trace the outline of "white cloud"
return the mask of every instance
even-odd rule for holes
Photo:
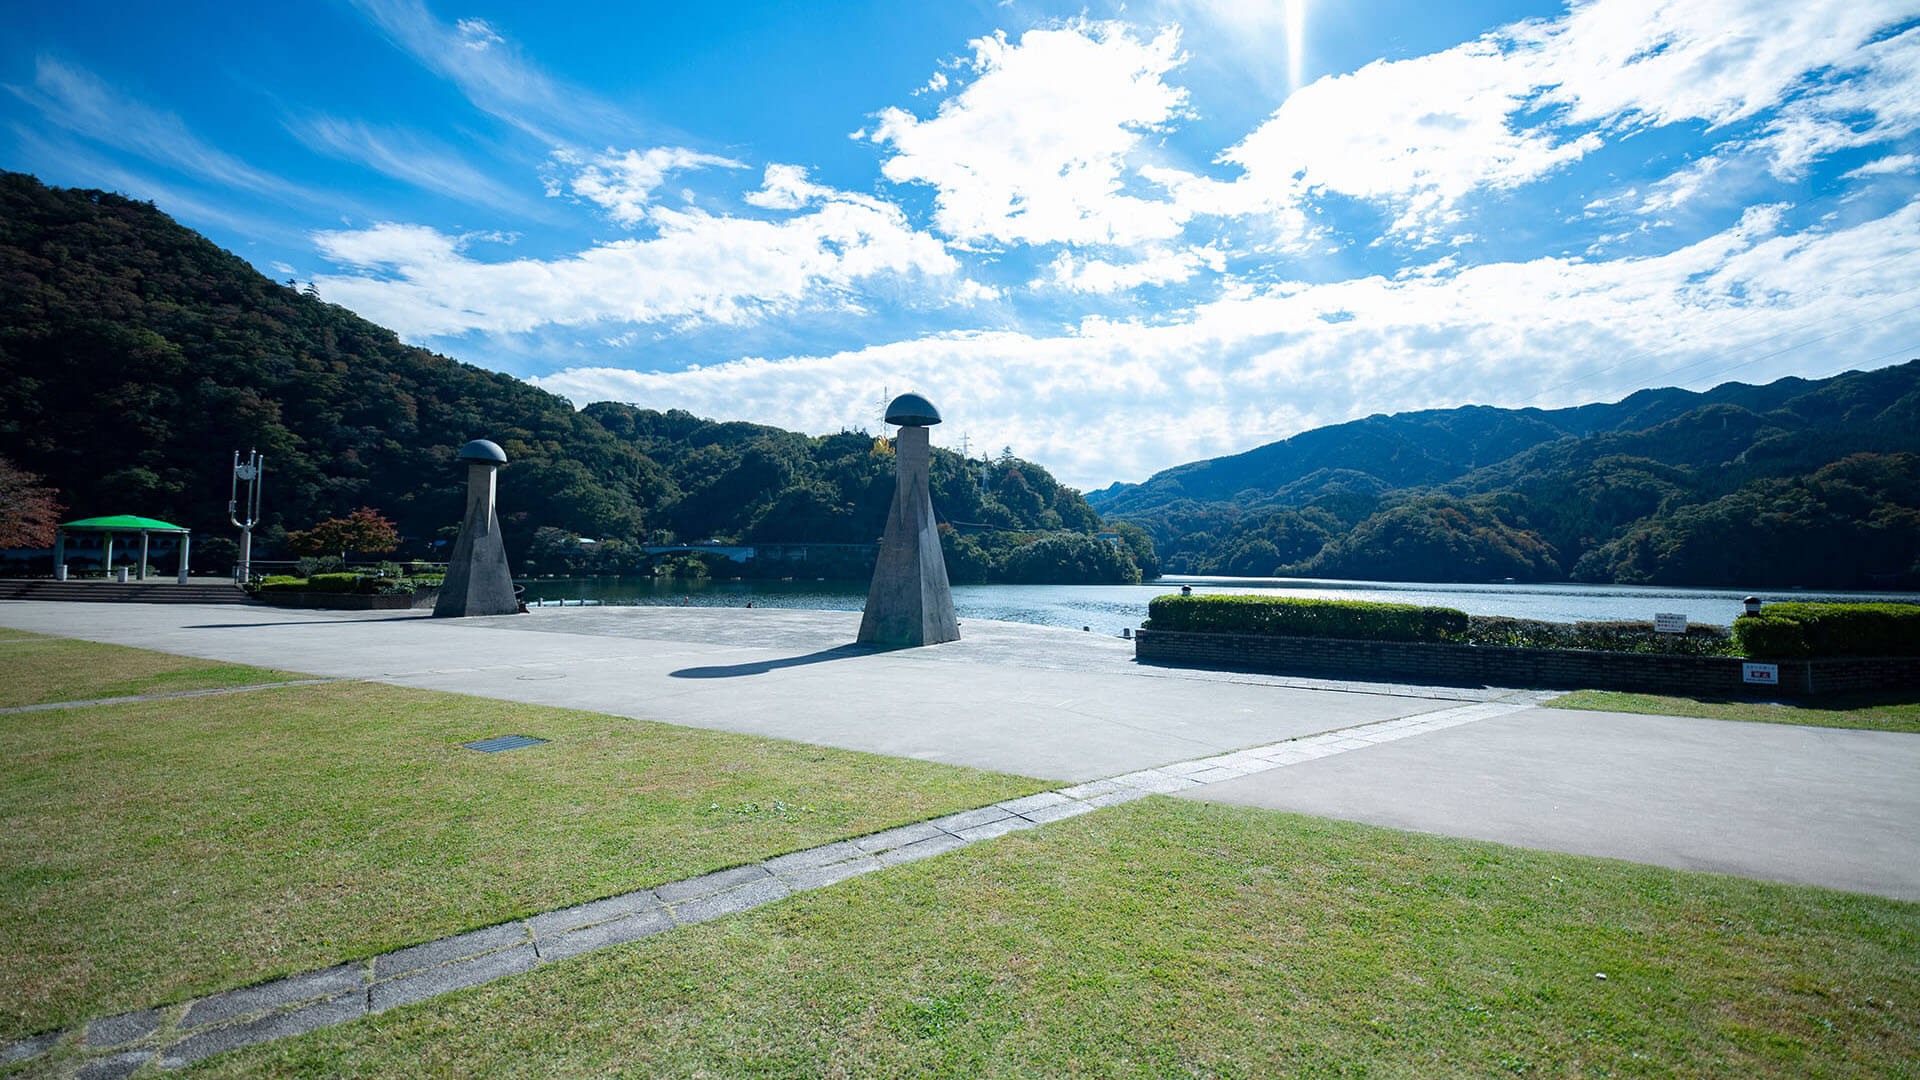
[[[807,169],[800,166],[776,163],[766,166],[762,189],[742,196],[747,203],[767,209],[794,210],[820,199],[836,195],[832,188],[810,182]]]
[[[865,137],[891,150],[881,170],[894,183],[925,183],[936,189],[934,220],[938,230],[968,243],[1022,243],[1127,244],[1174,235],[1186,214],[1164,199],[1144,198],[1127,189],[1141,186],[1130,160],[1142,149],[1143,138],[1183,116],[1188,93],[1161,78],[1181,62],[1178,31],[1169,28],[1144,41],[1117,23],[1077,23],[1055,29],[1029,30],[1015,44],[1002,33],[972,41],[974,79],[925,120],[894,107],[881,112]]]
[[[209,183],[283,197],[289,195],[317,202],[313,192],[256,168],[202,140],[174,113],[156,109],[114,88],[85,69],[42,54],[36,61],[33,87],[7,86],[8,91],[39,110],[49,122],[74,133],[134,154]]]
[[[231,197],[208,198],[125,168],[67,138],[48,138],[18,123],[7,126],[15,141],[19,164],[53,183],[70,176],[71,182],[118,192],[133,198],[151,201],[168,213],[203,228],[213,224],[239,235],[266,240],[296,249],[303,239],[299,232],[276,220],[255,216],[239,209]]]
[[[1219,156],[1241,174],[1225,181],[1160,161],[1147,139],[1188,116],[1188,93],[1164,78],[1184,61],[1176,28],[1143,38],[1124,24],[1080,22],[972,42],[974,78],[925,119],[889,108],[861,135],[892,151],[881,167],[889,181],[932,185],[937,229],[968,244],[1164,245],[1198,215],[1266,221],[1278,250],[1302,251],[1311,234],[1305,210],[1330,195],[1366,200],[1389,210],[1388,236],[1424,245],[1454,239],[1469,196],[1531,184],[1638,130],[1689,122],[1721,127],[1780,109],[1772,137],[1781,170],[1845,146],[1869,145],[1920,127],[1919,29],[1875,43],[1874,36],[1920,10],[1911,0],[1816,4],[1790,0],[1586,0],[1560,18],[1513,23],[1453,48],[1321,79],[1290,95],[1266,121]],[[1300,11],[1276,7],[1258,17],[1197,0],[1212,22],[1265,41],[1300,36],[1285,24]],[[1643,214],[1672,209],[1699,192],[1715,165],[1703,166],[1648,194]]]
[[[955,291],[954,296],[955,301],[962,304],[972,304],[997,300],[1003,296],[1002,289],[970,279],[961,280]]]
[[[1920,129],[1920,27],[1867,46],[1851,57],[1836,60],[1831,70],[1824,71],[1813,89],[1785,106],[1760,144],[1773,158],[1773,172],[1783,179],[1798,179],[1813,162],[1837,151],[1868,146],[1909,135]]]
[[[1069,334],[1047,337],[1009,331],[946,333],[822,356],[755,358],[673,372],[644,373],[604,367],[572,369],[533,381],[577,401],[622,400],[819,431],[866,422],[865,407],[882,384],[922,386],[949,418],[948,429],[1046,462],[1069,482],[1093,486],[1378,411],[1465,402],[1560,405],[1618,395],[1644,385],[1711,383],[1732,368],[1753,381],[1875,356],[1920,334],[1920,314],[1898,298],[1920,253],[1920,201],[1886,217],[1839,230],[1778,234],[1779,208],[1755,208],[1739,225],[1662,256],[1601,262],[1549,258],[1314,285],[1286,283],[1201,305],[1186,318],[1162,324],[1091,319]]]
[[[1878,158],[1844,174],[1844,178],[1853,179],[1884,175],[1913,174],[1920,171],[1920,156],[1912,154],[1897,154]]]
[[[654,193],[671,173],[704,168],[745,169],[744,162],[683,147],[657,147],[646,150],[607,151],[585,160],[570,150],[553,151],[549,162],[556,172],[571,171],[571,176],[549,175],[548,194],[555,197],[565,190],[602,208],[616,222],[632,228],[647,219]]]
[[[518,214],[528,214],[536,209],[531,200],[470,165],[452,149],[413,133],[325,115],[316,115],[288,125],[290,131],[313,151],[356,163],[403,182],[469,203]]]
[[[1076,292],[1107,294],[1148,286],[1160,286],[1188,281],[1204,268],[1219,274],[1225,270],[1225,255],[1216,248],[1191,248],[1183,250],[1164,250],[1149,252],[1145,257],[1129,263],[1117,264],[1099,259],[1081,259],[1068,252],[1060,252],[1043,276],[1035,280],[1034,287],[1060,289]]]
[[[1593,0],[1575,5],[1567,17],[1530,27],[1522,23],[1513,33],[1536,85],[1549,87],[1542,104],[1567,108],[1564,122],[1609,125],[1664,125],[1698,120],[1716,128],[1756,115],[1795,93],[1808,74],[1847,64],[1877,32],[1917,13],[1911,0],[1849,0],[1825,3],[1790,0]]]
[[[559,81],[522,57],[491,23],[468,17],[451,25],[436,18],[421,0],[352,0],[353,5],[396,45],[429,70],[453,83],[475,107],[554,147],[578,143],[597,145],[614,135],[631,135],[637,124],[626,113],[582,88]]]
[[[946,277],[960,268],[938,239],[913,229],[898,209],[866,197],[836,193],[815,210],[775,222],[656,207],[646,212],[657,236],[600,244],[567,258],[482,262],[463,251],[463,240],[420,225],[384,224],[367,229],[320,232],[313,238],[322,255],[354,272],[315,278],[328,297],[415,340],[469,332],[516,333],[544,326],[675,321],[745,322],[793,309],[876,277]]]
[[[1397,215],[1388,230],[1432,242],[1440,239],[1440,229],[1459,217],[1453,206],[1476,188],[1517,186],[1572,161],[1600,146],[1600,138],[1590,133],[1570,138],[1549,130],[1520,130],[1509,119],[1526,105],[1533,88],[1503,42],[1487,39],[1403,62],[1375,62],[1351,74],[1320,79],[1292,95],[1272,117],[1222,156],[1245,171],[1244,181],[1232,186],[1261,203],[1279,208],[1298,203],[1315,190],[1382,202]]]
[[[504,39],[485,20],[477,18],[462,18],[457,20],[455,28],[463,45],[477,51],[483,51],[495,45],[504,44]]]
[[[1917,11],[1912,1],[1812,4],[1792,0],[1590,0],[1558,19],[1515,23],[1448,50],[1405,60],[1378,61],[1350,74],[1321,79],[1289,97],[1266,122],[1221,157],[1245,171],[1239,183],[1211,187],[1216,212],[1249,213],[1262,206],[1286,209],[1323,192],[1372,200],[1394,212],[1389,232],[1427,244],[1442,240],[1468,194],[1526,184],[1593,153],[1607,136],[1689,121],[1722,127],[1808,94],[1804,117],[1790,103],[1779,136],[1782,157],[1800,160],[1912,130],[1916,101],[1910,33],[1861,49],[1875,34]],[[1866,112],[1879,117],[1867,131],[1841,137],[1828,117]],[[1805,92],[1808,75],[1823,72],[1836,86]]]
[[[1674,210],[1693,201],[1711,188],[1714,177],[1724,174],[1728,167],[1728,159],[1720,156],[1711,156],[1698,159],[1641,189],[1637,187],[1630,187],[1616,194],[1596,199],[1586,204],[1584,216],[1589,218],[1625,215],[1639,217],[1649,217]]]

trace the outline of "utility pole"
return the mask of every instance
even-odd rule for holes
[[[230,489],[229,514],[231,523],[241,530],[238,561],[235,570],[236,581],[243,584],[250,580],[251,532],[260,520],[261,483],[264,470],[264,456],[251,449],[244,464],[234,451],[232,482]],[[240,489],[242,482],[247,486],[244,498]]]

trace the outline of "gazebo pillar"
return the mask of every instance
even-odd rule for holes
[[[149,531],[142,529],[140,533],[140,551],[138,569],[138,580],[145,581],[148,575],[150,536]]]
[[[109,579],[112,577],[113,545],[114,534],[110,531],[105,531],[103,535],[103,576]]]
[[[65,534],[64,529],[56,528],[53,567],[53,576],[55,580],[65,580]]]
[[[178,534],[178,564],[177,583],[183,585],[188,584],[189,576],[190,533],[184,532]]]

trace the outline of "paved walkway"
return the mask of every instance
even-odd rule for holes
[[[734,608],[548,608],[521,616],[441,621],[414,614],[305,612],[290,609],[0,602],[0,625],[344,678],[360,678],[771,736],[1078,782],[1500,697],[1508,692],[1284,678],[1137,665],[1129,641],[1018,624],[967,620],[959,643],[888,653],[851,646],[858,613]],[[1207,787],[1208,798],[1521,845],[1920,899],[1920,736],[1532,708],[1501,719],[1360,755]]]
[[[1372,751],[1212,786],[1196,797],[1504,843],[1920,900],[1920,735],[1555,709],[1531,709]]]
[[[517,616],[446,620],[410,613],[344,613],[265,608],[74,604],[0,601],[0,625],[331,677],[357,678],[775,737],[1067,781],[1085,780],[1497,696],[1501,692],[1283,679],[1136,665],[1128,641],[1020,624],[967,621],[960,643],[885,653],[851,645],[859,614],[770,609],[548,608]]]
[[[33,1061],[67,1042],[77,1053],[65,1064],[74,1080],[119,1080],[151,1063],[173,1070],[225,1051],[285,1038],[529,971],[534,967],[762,906],[788,896],[1152,794],[1197,792],[1236,778],[1263,774],[1527,709],[1528,697],[1519,701],[1479,703],[1249,749],[1043,792],[667,884],[558,909],[347,963],[166,1006],[98,1018],[67,1032],[50,1032],[0,1047],[0,1064]]]

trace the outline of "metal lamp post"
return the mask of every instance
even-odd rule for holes
[[[236,450],[234,454],[232,484],[230,490],[229,513],[231,523],[241,530],[238,560],[235,570],[236,580],[243,583],[250,580],[251,531],[259,521],[261,482],[264,470],[264,456],[251,449],[247,459],[243,464]],[[243,499],[240,489],[242,482],[247,486]]]

